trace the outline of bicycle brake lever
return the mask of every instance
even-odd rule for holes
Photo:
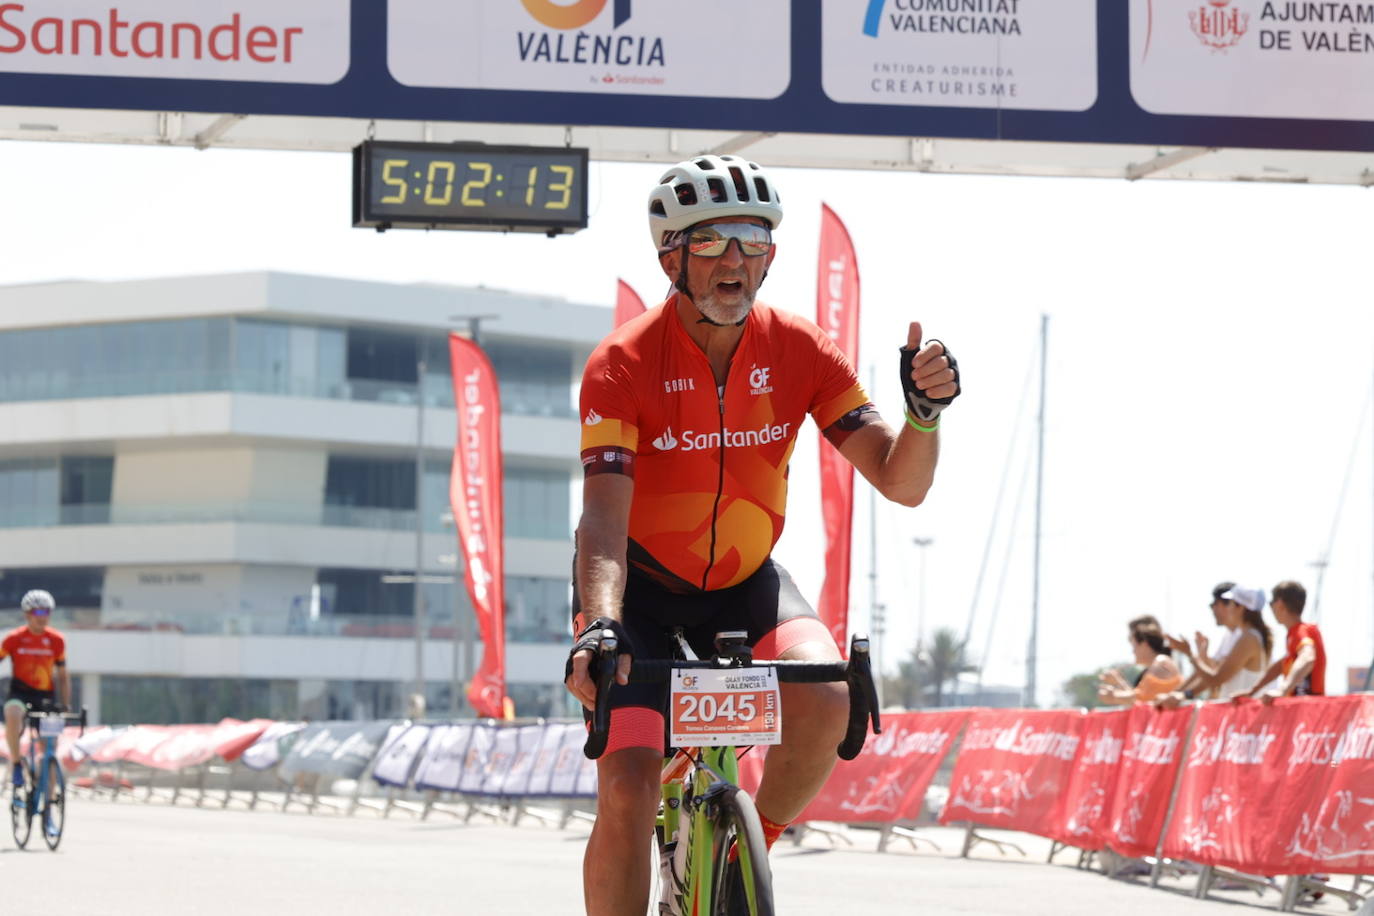
[[[614,636],[606,636],[601,642],[598,653],[590,662],[594,669],[594,679],[596,690],[595,706],[592,715],[591,731],[584,745],[584,755],[589,759],[598,759],[604,752],[608,743],[610,722],[610,689],[615,680],[618,642]]]

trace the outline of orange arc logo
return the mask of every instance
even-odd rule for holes
[[[570,5],[560,5],[548,0],[521,0],[522,4],[533,17],[549,27],[562,30],[576,29],[586,25],[598,16],[605,7],[607,0],[580,0]]]

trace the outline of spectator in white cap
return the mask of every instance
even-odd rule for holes
[[[1171,640],[1171,645],[1185,653],[1196,669],[1181,689],[1160,699],[1160,705],[1170,707],[1208,692],[1215,697],[1224,698],[1249,691],[1265,673],[1272,649],[1273,636],[1261,613],[1266,599],[1263,590],[1230,584],[1227,589],[1214,591],[1213,612],[1228,631],[1214,659],[1206,656],[1206,641],[1199,640],[1198,650],[1194,653],[1182,640]]]

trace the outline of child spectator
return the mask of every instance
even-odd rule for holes
[[[1287,655],[1272,664],[1255,687],[1239,696],[1256,696],[1272,680],[1282,674],[1283,679],[1278,688],[1260,696],[1267,703],[1277,696],[1325,696],[1324,683],[1326,664],[1326,655],[1321,634],[1316,625],[1302,621],[1301,616],[1305,606],[1306,594],[1304,587],[1295,581],[1285,580],[1274,587],[1270,605],[1278,622],[1288,628]]]

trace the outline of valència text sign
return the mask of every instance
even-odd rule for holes
[[[704,0],[683,4],[650,0],[0,0],[0,96],[6,105],[499,123],[1129,144],[1374,151],[1374,23],[1369,0]]]
[[[354,150],[354,227],[479,229],[559,233],[587,227],[587,177],[588,151],[584,148],[525,147],[367,141]]]

